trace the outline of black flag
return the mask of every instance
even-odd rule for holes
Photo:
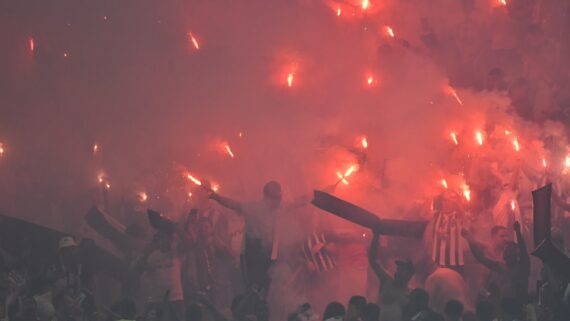
[[[312,204],[317,207],[361,226],[375,230],[384,235],[411,237],[417,238],[421,237],[429,221],[411,221],[401,220],[381,219],[373,213],[348,202],[321,191],[315,190]]]

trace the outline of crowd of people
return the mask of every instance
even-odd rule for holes
[[[433,227],[425,230],[432,235],[432,252],[421,258],[403,258],[391,252],[400,250],[398,240],[382,245],[384,237],[377,231],[368,231],[372,239],[356,237],[359,243],[370,241],[368,252],[369,275],[378,280],[377,297],[367,297],[360,292],[349,298],[339,297],[323,306],[304,299],[336,296],[330,285],[339,274],[331,274],[344,263],[336,259],[347,247],[341,247],[342,238],[333,231],[317,232],[299,219],[299,229],[289,229],[286,217],[310,203],[310,197],[291,204],[282,204],[281,185],[273,180],[264,186],[262,199],[254,202],[242,202],[220,195],[204,184],[194,194],[200,203],[178,222],[151,211],[146,226],[133,225],[121,232],[130,240],[128,245],[111,240],[121,250],[128,277],[113,280],[115,288],[102,283],[100,274],[89,256],[89,248],[95,246],[89,238],[61,237],[51,261],[39,261],[25,249],[14,253],[1,246],[0,285],[0,319],[10,321],[74,321],[85,320],[190,321],[207,320],[266,321],[286,318],[290,321],[322,320],[327,321],[494,321],[570,321],[570,276],[559,273],[559,267],[532,261],[530,239],[532,208],[516,205],[518,213],[502,223],[497,203],[509,204],[510,199],[484,198],[485,186],[496,182],[487,182],[478,190],[480,198],[472,203],[469,214],[494,222],[485,236],[469,227],[456,195],[446,191],[431,203],[429,214],[433,214]],[[429,57],[444,70],[454,88],[503,93],[510,99],[511,112],[524,121],[542,125],[549,120],[562,121],[569,129],[570,87],[569,66],[564,59],[570,51],[568,32],[570,24],[569,6],[561,0],[507,0],[488,15],[474,9],[474,1],[461,1],[466,17],[465,28],[452,35],[439,33],[439,23],[421,19],[422,33],[418,45],[403,39],[381,41],[378,50],[379,60],[388,62],[403,51]],[[548,180],[556,182],[553,198],[554,226],[552,242],[560,252],[565,253],[564,237],[569,234],[565,183],[558,177],[545,176],[528,178],[537,188]],[[243,229],[236,233],[227,227],[226,214],[243,219]],[[515,183],[507,187],[521,200],[532,196]],[[283,281],[274,270],[284,262],[291,271]],[[302,231],[297,243],[287,244],[285,234]],[[297,308],[290,311],[279,293],[288,293],[287,302],[296,301]],[[242,246],[237,252],[233,243],[237,234]],[[108,305],[104,299],[122,297]]]

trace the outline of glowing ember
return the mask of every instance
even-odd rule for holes
[[[107,189],[110,189],[111,186],[109,182],[108,181],[105,185],[106,190]]]
[[[215,193],[216,192],[219,190],[220,186],[218,184],[214,183],[212,185],[212,189]]]
[[[63,55],[64,58],[67,58],[69,55],[66,51]]]
[[[362,9],[364,10],[368,9],[370,5],[370,1],[368,0],[362,0],[361,5]]]
[[[293,73],[289,73],[287,77],[287,81],[288,87],[292,87],[293,82],[294,78],[294,77]]]
[[[190,174],[187,174],[187,178],[193,182],[195,184],[199,186],[202,186],[202,182]]]
[[[362,148],[366,149],[368,148],[368,144],[367,139],[366,137],[363,137],[361,141],[361,144]]]
[[[471,201],[471,193],[468,185],[465,184],[463,187],[463,194],[466,200],[469,202]]]
[[[4,155],[5,151],[3,143],[0,143],[0,157],[2,157]]]
[[[458,144],[457,136],[455,132],[451,132],[450,135],[455,145],[459,145]]]
[[[103,174],[99,174],[98,177],[98,181],[99,183],[103,183],[104,179],[104,175]]]
[[[34,52],[35,48],[35,42],[33,38],[30,38],[29,41],[29,48],[31,52]]]
[[[511,200],[510,206],[511,204],[511,210],[514,211],[516,210],[516,200]]]
[[[146,202],[148,198],[148,196],[145,192],[141,192],[138,194],[138,198],[140,202]]]
[[[372,86],[374,82],[374,77],[372,76],[368,76],[367,80],[367,84],[368,86]]]
[[[225,143],[224,146],[224,148],[227,154],[232,158],[236,157],[235,156],[231,149],[232,148],[228,145],[230,144]]]
[[[478,145],[482,146],[484,141],[483,139],[483,135],[482,132],[478,131],[475,134],[476,140],[478,144]]]
[[[190,198],[191,198],[193,194],[190,192],[187,194],[189,199]]]
[[[341,8],[338,8],[336,12],[337,16],[341,16]]]
[[[394,38],[395,36],[395,34],[393,30],[390,26],[385,26],[385,31],[390,37]]]
[[[444,179],[442,179],[441,182],[442,186],[446,189],[448,189],[448,184],[446,180]]]
[[[189,32],[188,35],[193,46],[196,50],[199,50],[200,48],[199,44],[197,40],[191,32]]]
[[[100,149],[99,145],[98,144],[94,144],[93,147],[93,153],[94,155],[97,154]]]
[[[518,140],[519,139],[515,137],[513,140],[513,144],[516,151],[519,152],[520,150],[520,146]]]

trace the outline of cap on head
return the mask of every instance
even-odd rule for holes
[[[75,247],[78,245],[76,241],[71,237],[69,236],[64,236],[66,237],[62,237],[59,241],[59,249],[67,248],[71,247]]]

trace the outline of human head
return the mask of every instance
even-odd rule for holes
[[[73,259],[75,253],[78,246],[77,242],[75,241],[73,237],[69,236],[64,236],[66,237],[62,237],[59,241],[59,245],[58,250],[60,258],[61,259],[63,263],[70,263]]]
[[[519,249],[516,243],[510,241],[506,243],[505,248],[503,254],[503,258],[508,268],[509,267],[513,267],[518,263],[520,255],[519,253]]]
[[[493,245],[498,248],[502,250],[505,248],[507,242],[510,241],[510,234],[507,228],[503,226],[497,225],[491,229],[491,236]]]
[[[185,320],[188,321],[201,321],[203,316],[202,313],[202,309],[197,304],[194,303],[190,304],[186,307],[185,316]]]
[[[270,181],[264,185],[263,192],[263,198],[266,203],[272,208],[277,208],[280,206],[282,197],[281,185],[276,181]]]
[[[361,317],[362,321],[378,321],[380,316],[380,309],[378,305],[373,303],[369,303],[364,306]]]
[[[463,313],[464,308],[463,304],[459,301],[455,300],[451,300],[446,303],[444,310],[444,313],[447,321],[456,321],[460,320]]]
[[[395,261],[396,267],[396,271],[394,275],[394,280],[395,278],[396,283],[403,285],[407,285],[415,273],[415,268],[411,260],[407,259],[405,260],[397,260]]]
[[[409,301],[410,307],[414,314],[427,310],[429,306],[429,295],[427,291],[421,288],[416,288],[410,292],[409,299]]]
[[[480,321],[492,321],[495,317],[495,313],[493,304],[487,301],[480,301],[476,306],[476,312],[477,320]]]
[[[346,312],[344,306],[340,303],[335,301],[328,304],[323,314],[323,321],[325,321],[331,319],[342,320],[344,317]]]
[[[361,315],[363,309],[366,304],[366,299],[362,296],[352,296],[349,301],[348,304],[345,320],[354,320],[358,319]]]

